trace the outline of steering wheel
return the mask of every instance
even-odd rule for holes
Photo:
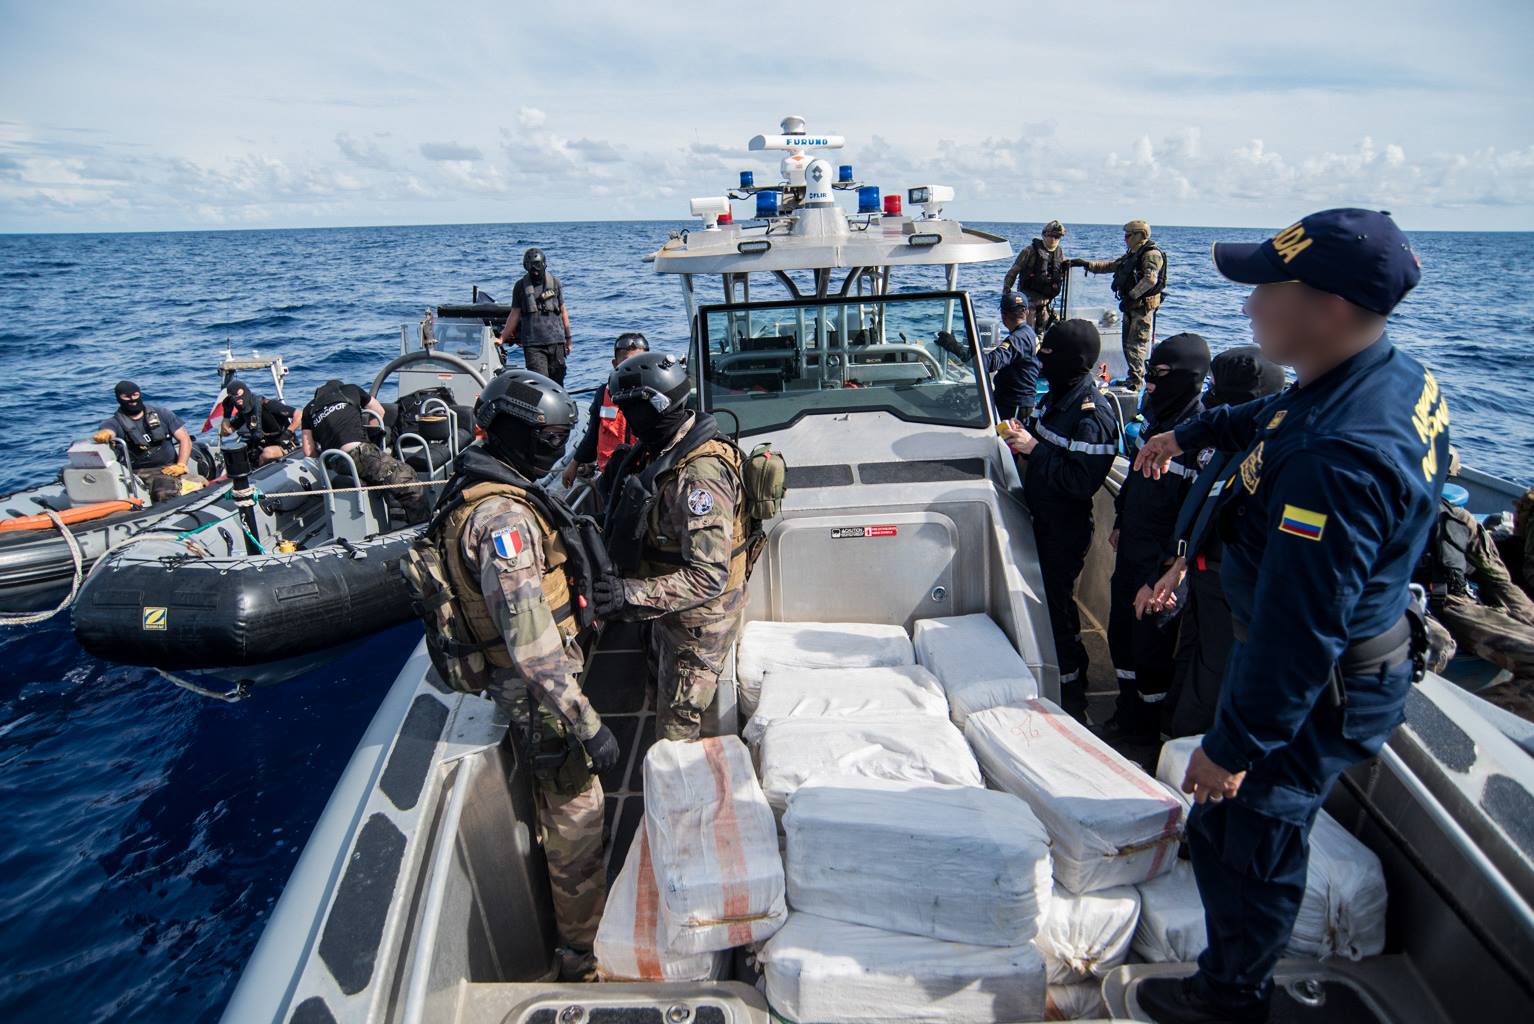
[[[476,368],[458,356],[449,353],[418,350],[406,353],[392,360],[382,368],[376,376],[369,390],[369,398],[375,397],[388,377],[399,370],[417,363],[430,361],[443,362],[467,374],[481,389],[488,383]]]

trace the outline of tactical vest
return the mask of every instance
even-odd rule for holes
[[[361,407],[339,387],[321,389],[304,409],[303,425],[314,434],[315,440],[321,450],[340,449],[348,444],[365,441],[367,437]]]
[[[536,284],[526,275],[522,280],[520,309],[522,314],[518,332],[518,341],[522,346],[564,344],[563,309],[559,282],[552,273],[545,272],[542,284]]]
[[[1122,303],[1127,303],[1134,288],[1143,280],[1147,273],[1146,264],[1148,255],[1152,250],[1162,255],[1162,267],[1156,286],[1134,301],[1141,302],[1161,293],[1165,290],[1168,278],[1168,263],[1165,252],[1159,249],[1154,241],[1148,241],[1127,258],[1121,259],[1114,273],[1112,284],[1113,291],[1120,299]]]
[[[544,557],[541,591],[565,643],[593,621],[592,604],[586,597],[595,578],[607,571],[607,556],[595,526],[588,517],[578,516],[477,448],[469,448],[460,457],[460,474],[446,492],[431,523],[400,563],[410,590],[414,609],[424,622],[428,649],[435,667],[450,687],[465,692],[478,693],[490,686],[492,670],[512,670],[514,664],[480,590],[480,580],[467,568],[462,552],[463,533],[472,514],[482,502],[496,496],[510,497],[528,509],[538,529]]]
[[[152,454],[170,437],[170,431],[163,422],[158,409],[146,405],[142,420],[135,420],[119,410],[113,415],[120,429],[116,432],[129,445],[130,457],[142,458]]]
[[[1466,595],[1469,591],[1468,581],[1471,570],[1468,552],[1474,539],[1471,527],[1450,513],[1448,504],[1444,502],[1441,506],[1416,576],[1427,589],[1431,600],[1436,603],[1451,595]]]
[[[735,506],[727,591],[744,585],[747,575],[752,536],[748,498],[742,473],[742,457],[738,447],[721,437],[713,417],[701,413],[686,436],[653,462],[638,471],[633,468],[643,449],[637,447],[630,452],[620,469],[607,519],[609,546],[620,569],[644,579],[674,572],[684,564],[681,537],[661,539],[659,524],[660,503],[657,499],[662,488],[672,482],[690,463],[710,455],[723,461],[738,484],[739,498]]]
[[[1030,263],[1026,276],[1019,285],[1022,291],[1052,299],[1060,293],[1064,278],[1063,253],[1059,246],[1052,252],[1046,249],[1038,239],[1032,243],[1034,258]]]

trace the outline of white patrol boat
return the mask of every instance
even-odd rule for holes
[[[791,118],[750,147],[784,152],[782,181],[759,186],[745,177],[734,197],[755,201],[757,218],[736,223],[729,196],[692,201],[702,227],[675,235],[650,257],[657,272],[678,276],[691,329],[690,367],[697,405],[748,446],[770,441],[789,464],[789,492],[750,581],[746,624],[834,622],[856,629],[909,630],[922,619],[988,615],[1044,699],[1058,699],[1059,683],[1030,520],[1015,459],[998,436],[981,361],[982,333],[959,279],[961,267],[1011,258],[1007,242],[942,216],[952,190],[921,185],[904,196],[921,213],[901,212],[816,152],[842,145]],[[554,923],[527,758],[490,700],[448,692],[434,674],[423,644],[400,672],[320,818],[227,1008],[226,1021],[359,1022],[759,1022],[788,1018],[744,949],[707,981],[568,984],[557,983]],[[1383,945],[1358,959],[1284,960],[1278,973],[1277,1019],[1288,1021],[1470,1021],[1527,1019],[1534,1001],[1534,767],[1515,727],[1445,680],[1431,675],[1412,692],[1407,721],[1377,758],[1347,773],[1327,808],[1388,886],[1388,912],[1376,905]],[[618,766],[606,774],[610,878],[619,872],[644,813],[641,769],[654,735],[654,698],[636,628],[612,626],[589,653],[584,689],[625,749]],[[1080,586],[1099,696],[1113,691],[1100,625],[1106,621],[1112,501],[1125,468],[1122,461],[1098,496],[1097,537]],[[1189,964],[1130,964],[1089,976],[1083,1013],[1133,1017],[1137,980]],[[966,988],[899,986],[921,1005],[900,1004],[899,1020],[1056,1019],[1063,1005],[1044,1005],[1042,977],[1036,1014],[950,1015]],[[745,682],[731,659],[704,734],[738,733]],[[1510,496],[1498,480],[1462,476],[1474,508],[1505,507]],[[873,996],[836,1019],[893,1020]],[[838,187],[859,194],[855,211],[837,202]],[[861,970],[851,949],[841,961]]]

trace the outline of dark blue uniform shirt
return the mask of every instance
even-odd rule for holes
[[[1037,342],[1035,333],[1030,326],[1024,324],[1012,332],[995,348],[983,354],[984,368],[993,379],[993,394],[998,413],[1003,418],[1018,418],[1025,421],[1034,411],[1040,366],[1036,352]]]
[[[1310,719],[1336,661],[1348,645],[1382,634],[1401,618],[1409,601],[1408,583],[1431,526],[1448,465],[1448,407],[1432,374],[1383,336],[1371,346],[1305,387],[1292,386],[1275,397],[1212,410],[1176,428],[1176,440],[1185,451],[1206,447],[1242,452],[1223,488],[1217,513],[1225,549],[1221,580],[1235,621],[1246,626],[1247,640],[1232,653],[1214,725],[1202,742],[1207,756],[1229,771],[1241,771],[1293,740]],[[1346,679],[1345,736],[1376,747],[1402,719],[1407,687],[1402,673]]]

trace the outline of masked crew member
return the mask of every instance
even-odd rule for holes
[[[725,658],[738,632],[745,600],[747,516],[739,450],[721,435],[712,417],[688,409],[689,382],[683,365],[673,356],[651,352],[629,358],[612,371],[607,388],[639,442],[618,470],[605,522],[612,559],[624,576],[613,593],[597,592],[597,614],[655,621],[659,691],[657,735],[674,740],[699,738],[702,714],[712,702]]]
[[[573,348],[568,309],[564,302],[561,283],[546,267],[546,258],[541,249],[533,247],[526,250],[523,259],[524,275],[514,286],[512,306],[499,340],[502,347],[513,343],[522,345],[526,368],[549,377],[562,385],[566,371],[566,358]]]
[[[1452,640],[1429,667],[1441,673],[1457,647],[1511,673],[1513,678],[1477,692],[1477,696],[1527,720],[1534,721],[1534,601],[1514,582],[1490,533],[1466,510],[1442,501],[1417,578],[1428,590],[1430,614],[1445,627]]]
[[[258,465],[279,459],[296,448],[299,428],[299,411],[277,399],[269,399],[255,393],[242,381],[233,378],[226,386],[226,397],[222,405],[221,433],[239,433],[246,439],[252,451],[258,455]]]
[[[593,397],[589,412],[587,430],[563,476],[563,482],[567,487],[572,484],[578,474],[590,475],[603,472],[617,448],[635,443],[633,435],[622,412],[613,401],[605,380]],[[616,339],[612,364],[614,369],[631,356],[649,351],[649,344],[644,334],[637,332],[625,332]]]
[[[583,656],[575,638],[590,618],[582,600],[582,572],[598,572],[606,557],[584,548],[576,519],[564,505],[531,482],[543,478],[563,456],[578,409],[561,387],[540,374],[516,369],[501,372],[484,388],[474,414],[485,440],[464,449],[425,535],[404,561],[404,572],[423,608],[453,608],[449,632],[427,613],[428,646],[443,678],[452,688],[470,692],[486,691],[513,719],[512,738],[526,740],[560,940],[561,979],[591,981],[594,971],[592,948],[605,900],[602,785],[597,774],[617,764],[620,745],[581,690]],[[451,598],[433,600],[426,576]]]
[[[1119,690],[1115,711],[1098,732],[1107,742],[1153,743],[1160,738],[1162,705],[1171,684],[1176,635],[1169,625],[1155,617],[1135,617],[1134,599],[1140,588],[1161,574],[1174,559],[1173,535],[1179,511],[1197,475],[1197,451],[1177,456],[1158,480],[1132,475],[1125,480],[1115,500],[1116,518],[1110,541],[1117,554],[1111,582],[1108,638]],[[1210,366],[1209,345],[1198,334],[1182,333],[1162,341],[1151,353],[1143,407],[1148,435],[1167,431],[1203,411],[1201,397]]]
[[[372,485],[396,485],[389,493],[404,508],[408,523],[426,522],[431,508],[425,489],[417,486],[414,470],[367,439],[364,411],[372,412],[381,422],[384,414],[383,406],[359,387],[331,379],[316,389],[313,400],[301,410],[298,425],[302,432],[302,445],[305,456],[316,457],[323,451],[337,449],[348,452],[355,463],[361,483]]]
[[[1197,454],[1203,466],[1180,510],[1172,534],[1178,555],[1158,579],[1141,588],[1135,598],[1135,614],[1140,617],[1155,616],[1168,608],[1177,615],[1177,642],[1167,715],[1163,717],[1163,730],[1172,737],[1204,734],[1213,726],[1215,712],[1233,638],[1230,612],[1220,581],[1222,546],[1216,531],[1211,529],[1214,507],[1223,488],[1234,483],[1238,454],[1205,449]],[[1204,400],[1205,408],[1236,406],[1277,394],[1284,387],[1284,369],[1264,358],[1257,346],[1241,346],[1224,351],[1212,359],[1212,385]]]
[[[1044,226],[1040,237],[1034,239],[1029,246],[1021,250],[1004,277],[1003,294],[1013,290],[1014,286],[1020,289],[1026,299],[1028,310],[1028,321],[1037,334],[1042,334],[1056,317],[1051,304],[1063,288],[1066,270],[1066,264],[1061,242],[1067,231],[1059,220],[1053,220]]]
[[[191,438],[181,419],[169,408],[145,404],[138,385],[129,379],[117,382],[114,391],[118,404],[117,411],[101,423],[91,439],[98,443],[109,443],[114,437],[123,439],[127,445],[131,471],[149,488],[151,501],[162,501],[182,493],[181,477],[186,477],[192,450]],[[202,480],[194,475],[194,481]]]
[[[1122,323],[1122,342],[1128,375],[1121,383],[1131,391],[1143,387],[1146,359],[1153,333],[1153,319],[1167,284],[1166,256],[1150,238],[1150,227],[1145,220],[1133,220],[1124,225],[1125,253],[1115,258],[1093,260],[1073,259],[1067,261],[1067,266],[1081,266],[1091,273],[1113,273],[1112,286],[1124,316]]]
[[[1080,620],[1073,590],[1093,538],[1093,496],[1106,480],[1118,448],[1119,426],[1112,399],[1100,392],[1091,373],[1100,352],[1100,337],[1094,324],[1078,318],[1055,323],[1046,333],[1039,349],[1041,372],[1050,386],[1027,433],[1008,439],[1009,447],[1026,458],[1024,497],[1030,511],[1060,672],[1062,707],[1079,720],[1085,720],[1088,657],[1080,635]]]
[[[1295,368],[1296,384],[1268,402],[1213,409],[1149,440],[1136,458],[1137,469],[1154,476],[1181,452],[1208,447],[1241,454],[1233,484],[1224,489],[1215,513],[1225,546],[1221,575],[1236,635],[1214,723],[1191,758],[1182,786],[1197,801],[1187,824],[1188,844],[1208,927],[1208,945],[1192,978],[1147,979],[1139,988],[1139,1003],[1156,1021],[1267,1021],[1273,969],[1291,934],[1305,888],[1310,827],[1340,772],[1374,755],[1401,721],[1418,657],[1421,624],[1409,614],[1409,581],[1432,527],[1449,460],[1448,407],[1433,374],[1391,344],[1385,318],[1419,279],[1418,263],[1401,231],[1386,213],[1340,208],[1312,214],[1265,242],[1214,245],[1215,267],[1227,278],[1256,287],[1243,306],[1264,356]]]

